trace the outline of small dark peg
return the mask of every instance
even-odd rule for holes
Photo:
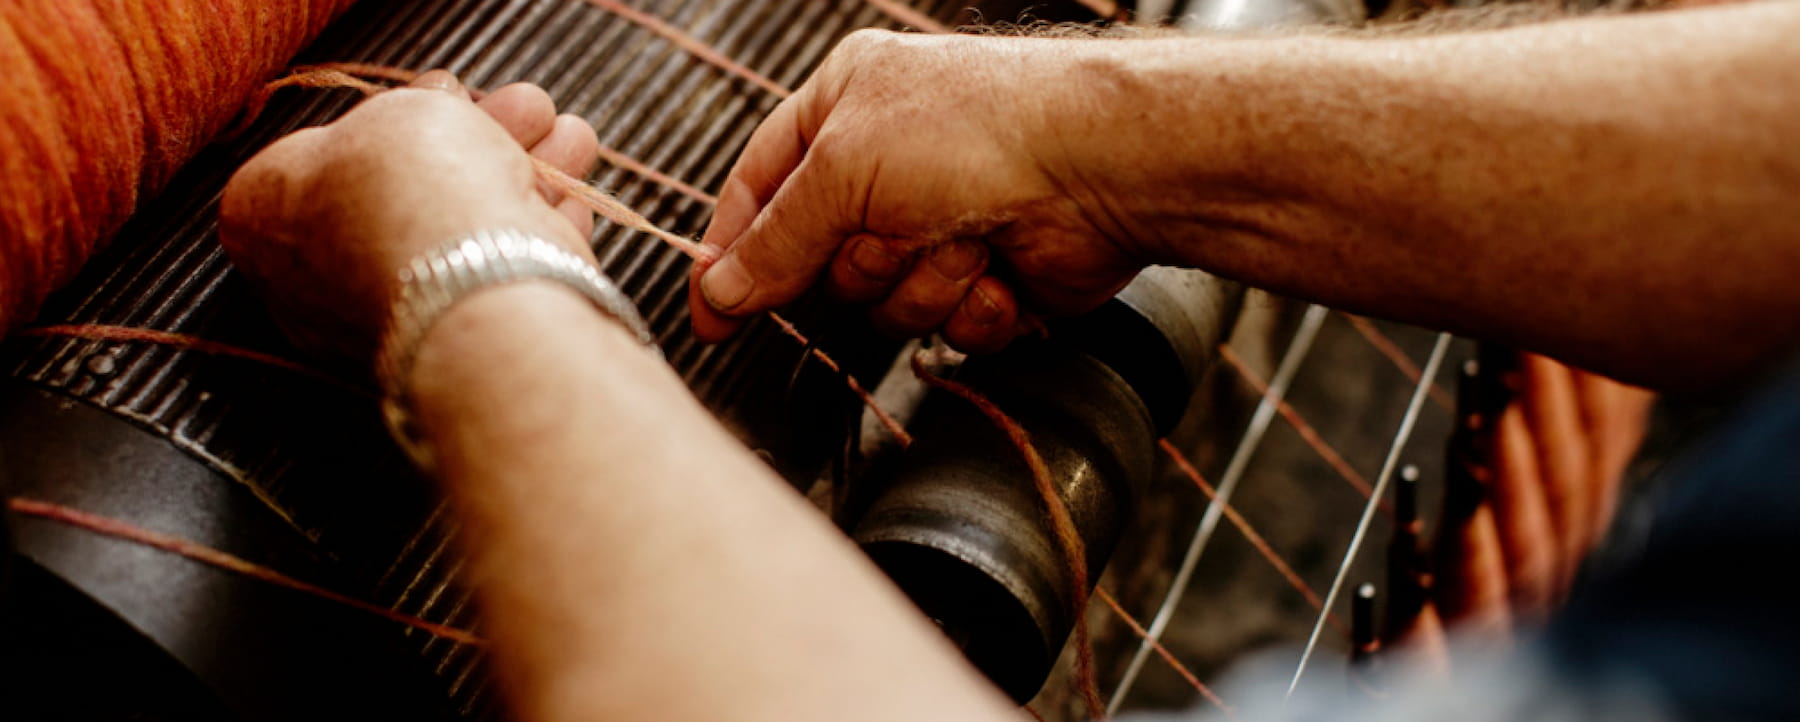
[[[1402,526],[1409,524],[1417,519],[1417,488],[1420,477],[1420,471],[1416,465],[1408,464],[1402,467],[1399,477],[1400,483],[1395,486],[1395,506],[1396,526]]]
[[[1389,591],[1383,628],[1388,642],[1404,635],[1412,626],[1422,608],[1426,594],[1425,581],[1428,569],[1421,543],[1423,524],[1417,513],[1417,489],[1421,473],[1416,465],[1406,464],[1400,472],[1394,498],[1395,520],[1387,555],[1387,586]]]
[[[1363,583],[1356,590],[1352,600],[1352,640],[1351,663],[1348,674],[1351,689],[1356,690],[1372,699],[1380,699],[1386,696],[1382,682],[1382,660],[1378,653],[1381,645],[1375,625],[1376,586],[1370,583]]]
[[[1356,589],[1352,602],[1352,662],[1358,664],[1366,663],[1379,648],[1374,616],[1375,612],[1376,586],[1371,583],[1363,583]]]

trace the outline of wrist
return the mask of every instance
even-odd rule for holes
[[[403,381],[410,412],[420,439],[436,448],[457,426],[495,414],[500,408],[553,410],[579,376],[602,364],[624,366],[640,363],[647,369],[660,365],[636,337],[621,324],[598,312],[585,297],[564,285],[541,279],[485,288],[447,310],[421,339],[414,362]]]
[[[598,271],[584,254],[575,254],[541,238],[511,230],[479,231],[452,239],[415,256],[396,273],[397,288],[378,355],[377,368],[383,392],[383,410],[391,433],[418,465],[429,469],[435,466],[430,446],[422,436],[413,413],[412,370],[424,339],[458,307],[511,284],[548,282],[586,301],[589,314],[605,317],[638,341],[640,352],[647,347],[655,355],[654,339],[632,301]]]
[[[1116,220],[1121,243],[1148,263],[1182,265],[1217,263],[1207,242],[1223,237],[1251,243],[1292,237],[1317,220],[1310,191],[1322,181],[1309,170],[1333,112],[1333,101],[1318,94],[1338,65],[1349,41],[1312,37],[1275,38],[1181,38],[1084,42],[1070,73],[1069,93],[1081,97],[1088,115],[1075,136],[1061,139],[1069,175],[1099,182],[1089,193],[1102,216]]]

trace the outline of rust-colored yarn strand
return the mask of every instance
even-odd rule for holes
[[[717,49],[670,23],[662,18],[629,5],[619,0],[586,0],[590,4],[611,13],[661,36],[697,59],[758,86],[779,98],[785,98],[792,94],[790,89],[732,59]]]
[[[380,85],[360,82],[364,79],[375,79],[402,85],[412,83],[421,72],[405,68],[363,62],[328,62],[292,68],[287,76],[266,85],[250,107],[257,111],[273,92],[283,87],[354,87],[370,95],[386,88]],[[710,206],[718,204],[715,196],[657,170],[618,150],[602,144],[598,148],[598,155],[604,162],[632,173]],[[480,100],[486,93],[482,88],[466,87],[473,100]],[[246,117],[254,117],[255,111],[246,111]]]
[[[0,236],[8,245],[0,256],[0,329],[29,317],[49,292],[67,282],[90,254],[126,220],[141,198],[153,192],[233,118],[265,78],[277,70],[353,0],[305,0],[223,3],[212,0],[58,0],[51,2],[0,2],[0,74],[8,79],[8,96],[0,111]]]
[[[145,343],[211,355],[235,358],[291,372],[358,395],[373,398],[378,396],[373,389],[358,385],[287,358],[230,344],[183,334],[144,328],[101,324],[66,324],[22,328],[16,334],[20,336],[39,337],[59,337],[98,341]]]
[[[877,419],[903,449],[910,447],[913,438],[893,416],[877,403],[873,396],[853,375],[842,369],[834,359],[816,346],[789,321],[771,310],[767,315],[785,334],[799,343],[814,358],[844,379],[848,387],[874,415]]]
[[[1357,332],[1365,338],[1377,351],[1383,355],[1414,384],[1420,383],[1422,371],[1394,341],[1384,334],[1367,318],[1345,312],[1341,312]],[[1454,411],[1454,405],[1448,393],[1433,380],[1428,392],[1431,397],[1440,407],[1450,411]]]
[[[15,497],[7,500],[7,507],[13,512],[59,522],[95,533],[121,539],[185,557],[218,568],[364,611],[444,639],[471,645],[486,645],[485,640],[471,632],[413,617],[303,581],[224,552],[180,538],[146,529],[115,519],[39,500]]]
[[[1350,485],[1366,498],[1372,494],[1372,485],[1358,472],[1332,447],[1318,433],[1286,400],[1278,402],[1277,409],[1308,445]],[[1227,345],[1221,345],[1219,349],[1221,356],[1255,392],[1261,395],[1267,392],[1267,383]]]
[[[648,234],[677,249],[698,263],[709,264],[718,259],[716,250],[663,229],[615,198],[587,183],[571,176],[552,165],[533,156],[531,160],[540,178],[577,198],[592,210],[610,222]]]
[[[718,198],[712,194],[702,191],[687,183],[674,178],[645,164],[622,152],[601,143],[597,151],[603,161],[694,199],[708,206],[717,206]]]
[[[1226,517],[1293,588],[1307,600],[1310,605],[1316,609],[1323,610],[1323,601],[1312,588],[1274,549],[1232,505],[1225,503],[1220,507]],[[1177,466],[1210,501],[1217,501],[1216,491],[1179,450],[1167,438],[1158,440],[1159,445]],[[1329,615],[1330,621],[1341,630],[1349,632],[1337,615]]]
[[[1067,506],[1058,493],[1048,467],[1032,443],[1028,432],[1016,421],[983,395],[964,384],[934,375],[925,367],[922,354],[915,354],[911,360],[913,373],[927,385],[949,392],[972,404],[1007,436],[1030,470],[1036,489],[1044,503],[1054,536],[1065,555],[1072,577],[1071,594],[1076,652],[1076,679],[1091,720],[1106,719],[1105,706],[1099,692],[1088,625],[1086,621],[1088,570],[1085,546]]]
[[[953,32],[950,28],[904,2],[903,0],[866,0],[867,3],[897,22],[925,33],[936,34],[945,34]]]
[[[294,68],[285,76],[265,84],[246,101],[237,130],[247,128],[261,113],[269,100],[277,90],[289,87],[322,88],[350,88],[358,90],[366,96],[377,94],[388,87],[362,80],[357,74],[334,68],[318,67]]]
[[[1151,637],[1144,627],[1118,603],[1116,599],[1103,588],[1097,588],[1095,596],[1100,598],[1138,637],[1150,643],[1153,650],[1180,676],[1229,719],[1235,719],[1234,709],[1223,702],[1210,687],[1200,681],[1198,677],[1183,664],[1159,641]]]
[[[1077,0],[1078,3],[1089,9],[1102,19],[1117,22],[1124,23],[1129,21],[1129,16],[1115,0]]]

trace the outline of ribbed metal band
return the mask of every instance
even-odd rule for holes
[[[630,298],[586,259],[543,239],[511,229],[480,230],[417,255],[397,273],[398,291],[377,359],[377,371],[383,394],[383,411],[390,433],[415,462],[427,469],[432,467],[429,451],[424,448],[411,421],[407,379],[422,340],[438,319],[457,303],[483,289],[525,281],[544,280],[562,284],[589,300],[602,313],[618,321],[652,351],[660,355],[654,336]]]

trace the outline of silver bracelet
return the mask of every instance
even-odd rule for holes
[[[434,323],[459,301],[487,288],[531,280],[545,280],[560,283],[588,299],[602,313],[618,321],[651,350],[660,355],[655,339],[635,305],[618,287],[583,258],[541,238],[508,229],[478,231],[419,254],[397,273],[398,289],[377,357],[377,373],[383,394],[383,413],[392,436],[422,468],[432,468],[431,458],[412,423],[407,380],[421,342]]]

